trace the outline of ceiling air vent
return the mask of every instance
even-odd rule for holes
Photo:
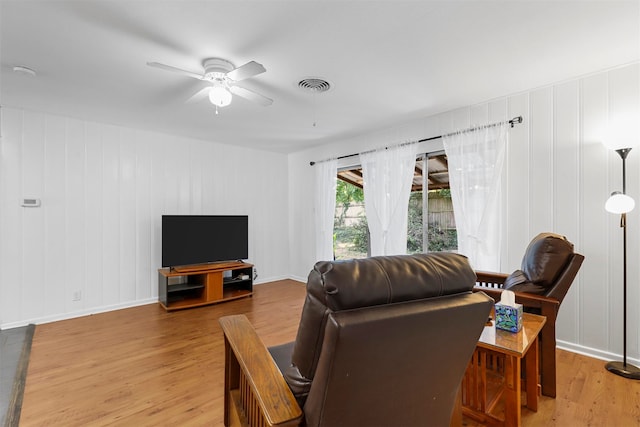
[[[298,87],[303,90],[315,93],[321,93],[330,90],[331,84],[327,81],[323,79],[319,78],[306,78],[298,82]]]

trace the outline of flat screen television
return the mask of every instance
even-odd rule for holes
[[[227,261],[244,260],[248,258],[248,215],[162,215],[162,267],[171,267]]]

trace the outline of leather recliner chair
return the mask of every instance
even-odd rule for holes
[[[551,397],[556,397],[556,321],[559,309],[584,260],[584,256],[574,252],[574,245],[563,236],[553,233],[540,233],[531,240],[522,259],[521,268],[510,274],[477,271],[477,285],[474,289],[486,293],[496,301],[501,300],[501,292],[505,289],[514,291],[516,302],[522,304],[525,311],[545,316],[547,320],[540,334],[540,380],[542,388],[542,394]]]
[[[271,352],[278,368],[244,316],[231,316],[219,319],[225,334],[226,350],[225,425],[232,425],[235,419],[253,425],[299,424],[312,426],[361,425],[374,426],[449,425],[461,380],[494,302],[484,294],[472,292],[476,277],[465,256],[449,253],[378,257],[346,261],[319,262],[309,274],[306,297],[295,342],[272,348]]]

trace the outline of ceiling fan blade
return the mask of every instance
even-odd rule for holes
[[[147,62],[148,66],[161,69],[168,71],[174,72],[180,74],[197,79],[202,80],[202,75],[185,70],[181,69],[171,66],[160,63],[154,62]]]
[[[185,103],[193,103],[201,101],[207,97],[208,97],[209,91],[211,90],[211,86],[207,86],[197,92],[185,101]]]
[[[234,94],[244,98],[257,103],[263,106],[268,106],[272,104],[273,100],[250,90],[242,87],[236,86],[232,86],[228,89]]]
[[[266,71],[263,65],[254,61],[251,61],[231,71],[226,74],[227,77],[237,82],[262,73]]]

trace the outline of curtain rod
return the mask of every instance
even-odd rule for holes
[[[512,119],[507,121],[494,123],[486,125],[478,126],[466,129],[437,136],[422,139],[412,142],[408,142],[399,144],[394,146],[401,146],[424,142],[442,138],[454,135],[461,132],[469,132],[492,127],[508,123],[512,129],[516,124],[519,124],[523,122],[523,116],[517,116]],[[336,157],[337,160],[357,156],[360,154],[369,153],[377,150],[373,149],[361,153],[357,153]],[[334,159],[332,158],[330,159],[326,159],[315,162],[316,161],[310,161],[310,166],[320,163],[328,161]],[[385,147],[386,150],[391,147]]]

